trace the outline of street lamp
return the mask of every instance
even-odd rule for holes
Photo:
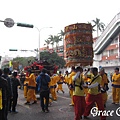
[[[14,24],[17,24],[17,26],[21,27],[34,28],[34,27],[38,30],[39,34],[39,38],[38,49],[38,59],[40,62],[40,33],[42,29],[47,28],[53,28],[51,27],[44,27],[40,29],[39,28],[34,26],[35,25],[23,23],[15,23],[13,19],[9,18],[7,18],[3,21],[4,20],[0,20],[0,22],[4,22],[4,24],[6,27],[10,27],[9,28],[14,26]],[[11,49],[11,51],[12,51],[12,50]]]
[[[38,27],[34,27],[38,30],[39,34],[38,43],[38,61],[40,61],[40,34],[41,30],[45,29],[46,28],[53,28],[51,27],[44,27],[39,29]]]

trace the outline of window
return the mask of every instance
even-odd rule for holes
[[[107,50],[102,53],[103,56],[107,56],[108,55],[108,51]]]
[[[115,54],[119,52],[118,51],[117,49],[111,49],[113,50],[109,50],[109,54],[110,56]]]
[[[113,44],[117,44],[118,42],[118,37],[117,37],[110,43]]]
[[[114,43],[118,43],[118,38],[117,36],[114,40]]]
[[[118,53],[118,49],[114,49],[114,54],[117,54]]]
[[[110,56],[114,54],[114,50],[112,49],[113,50],[109,50],[109,54]]]
[[[61,49],[59,49],[60,52],[64,52],[63,51],[62,47]]]

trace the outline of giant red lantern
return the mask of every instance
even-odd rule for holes
[[[65,52],[66,50],[67,61],[66,66],[68,66],[79,65],[77,64],[84,66],[88,65],[92,65],[93,61],[93,43],[92,32],[92,28],[91,24],[79,23],[75,24],[73,24],[65,27],[65,42],[66,48]]]

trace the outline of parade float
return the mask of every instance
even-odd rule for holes
[[[58,66],[54,65],[51,64],[46,61],[42,61],[42,62],[35,61],[35,62],[29,64],[28,66],[24,67],[24,71],[28,71],[26,70],[31,69],[32,72],[36,74],[36,75],[40,73],[43,68],[45,68],[51,73],[56,73],[58,68]]]
[[[72,24],[68,26],[66,26],[64,30],[65,34],[65,47],[66,59],[67,57],[66,61],[66,65],[67,67],[72,66],[80,65],[81,66],[92,66],[93,62],[93,44],[92,29],[92,25],[90,24],[82,23],[78,23],[76,24]]]

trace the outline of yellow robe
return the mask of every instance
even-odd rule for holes
[[[24,97],[27,98],[28,87],[27,89],[27,87],[29,82],[28,79],[25,79],[24,84],[24,88],[23,86],[24,92]]]
[[[118,74],[114,73],[112,77],[113,82],[112,83],[112,87],[113,85],[112,90],[113,103],[119,103],[120,99],[120,74]]]
[[[57,100],[56,87],[57,82],[56,77],[57,76],[53,76],[52,78],[51,76],[51,80],[49,84],[50,89],[50,93],[53,100]]]
[[[58,86],[57,87],[57,91],[61,90],[63,93],[63,86],[62,88],[63,80],[63,76],[61,75],[57,75],[56,78]]]
[[[3,107],[2,104],[2,88],[0,88],[0,109],[1,111]]]
[[[72,71],[74,72],[70,72],[72,73],[68,75],[70,76],[67,78],[69,78],[68,82],[70,95],[71,99],[71,104],[69,105],[74,105],[73,98],[73,90],[74,90],[72,86],[73,86],[73,80],[72,79],[74,75],[75,77],[76,72]]]
[[[102,76],[102,80],[100,86],[104,89],[105,84],[108,84],[108,79],[106,74],[105,74],[103,75]],[[108,98],[107,92],[103,92],[105,93],[102,93],[103,102],[104,106],[107,100],[107,96]]]
[[[28,87],[27,98],[27,102],[28,102],[32,101],[30,100],[37,101],[36,94],[36,88],[35,90],[36,86],[36,78],[34,74],[32,72],[32,75],[31,73],[29,77],[26,77],[26,78],[29,82],[28,83]],[[31,87],[31,88],[30,89],[30,87]]]

